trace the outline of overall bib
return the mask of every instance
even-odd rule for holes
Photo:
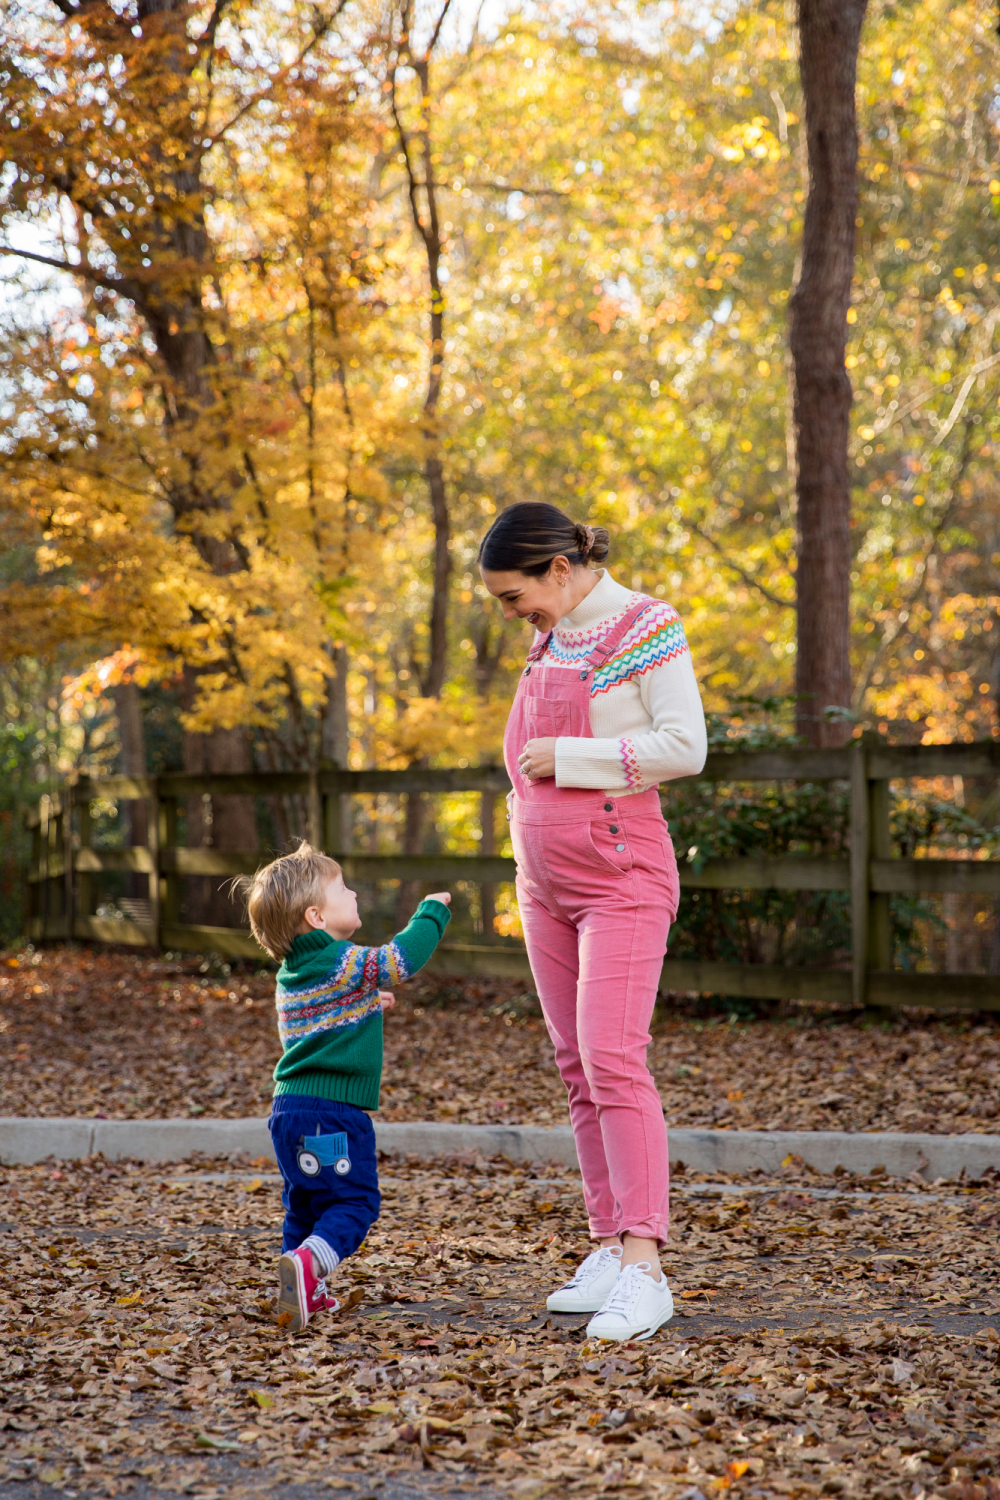
[[[522,674],[505,732],[504,757],[514,790],[509,805],[519,907],[529,960],[568,1100],[592,1236],[601,1237],[628,1232],[665,1243],[668,1221],[669,1168],[667,1138],[661,1103],[646,1061],[650,1024],[670,924],[678,907],[679,883],[674,853],[655,788],[619,799],[596,790],[557,787],[554,777],[532,783],[518,770],[519,753],[530,739],[557,736],[591,738],[590,699],[594,675],[652,601],[636,604],[590,653],[581,671],[552,666],[546,660],[549,635],[535,643]]]

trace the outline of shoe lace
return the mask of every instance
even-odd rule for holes
[[[618,1262],[619,1257],[614,1255],[613,1251],[607,1247],[602,1247],[599,1251],[593,1252],[579,1266],[568,1284],[572,1288],[589,1281],[601,1273],[607,1266],[609,1261]]]
[[[650,1264],[641,1262],[628,1265],[622,1269],[602,1310],[603,1313],[613,1313],[625,1316],[630,1312],[643,1287],[645,1279],[652,1268]]]

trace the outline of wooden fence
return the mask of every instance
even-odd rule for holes
[[[180,923],[180,882],[184,876],[226,876],[254,871],[263,856],[178,846],[178,802],[193,796],[294,796],[306,799],[309,839],[337,856],[349,880],[467,881],[494,884],[514,879],[514,861],[503,857],[341,853],[340,817],[345,795],[474,792],[500,797],[510,789],[506,772],[499,768],[199,776],[174,774],[143,778],[82,779],[55,797],[43,797],[27,820],[34,833],[29,936],[37,941],[68,938],[255,957],[261,954],[248,931]],[[867,735],[844,748],[714,752],[701,776],[720,782],[847,780],[850,790],[850,858],[754,857],[709,860],[698,868],[680,863],[682,888],[850,892],[852,967],[824,968],[669,959],[663,965],[661,988],[753,998],[799,999],[872,1006],[918,1005],[952,1009],[1000,1010],[1000,977],[980,974],[913,973],[893,969],[890,895],[955,892],[1000,897],[1000,862],[975,858],[901,859],[890,854],[889,780],[947,776],[1000,777],[1000,743],[892,747]],[[531,978],[523,948],[486,943],[443,943],[433,965],[442,972]],[[96,798],[146,801],[148,840],[145,847],[109,849],[91,847],[91,804]],[[150,919],[147,923],[93,916],[93,876],[105,871],[134,871],[150,876]]]

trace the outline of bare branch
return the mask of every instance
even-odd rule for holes
[[[84,262],[75,265],[58,259],[15,247],[0,244],[0,253],[29,260],[77,276],[81,276],[92,284],[116,291],[131,299],[135,299],[136,291],[135,283],[125,278],[113,279],[99,272]]]
[[[943,428],[939,429],[935,435],[937,445],[948,435],[961,413],[964,402],[975,378],[979,375],[1000,362],[1000,353],[975,363],[967,373],[959,395]],[[954,378],[943,385],[916,398],[903,407],[876,421],[874,428],[876,434],[880,434],[899,421],[944,391],[950,389],[954,384]]]
[[[209,137],[205,137],[204,151],[210,149],[260,102],[272,96],[276,87],[287,79],[291,72],[301,64],[317,44],[322,40],[346,6],[349,0],[337,0],[336,9],[317,28],[296,58],[278,73],[268,86],[250,99],[222,126]]]
[[[688,520],[683,523],[712,549],[728,569],[743,579],[746,584],[764,596],[768,601],[781,608],[797,609],[797,601],[782,598],[774,593],[759,581],[756,577],[730,558],[728,554],[718,542],[695,522]]]
[[[483,181],[469,181],[467,186],[481,190],[506,193],[519,192],[525,196],[532,197],[544,196],[570,198],[573,193],[560,189],[536,187],[521,187],[515,184]]]
[[[964,431],[961,457],[948,499],[936,521],[919,564],[917,580],[904,602],[904,610],[897,612],[895,629],[886,631],[865,668],[854,694],[854,704],[860,708],[872,684],[876,671],[888,650],[899,642],[910,631],[913,608],[925,591],[929,559],[937,550],[941,535],[952,516],[958,494],[958,489],[967,469],[972,453],[971,435],[974,427],[967,420]],[[905,613],[905,621],[899,617]]]
[[[203,48],[213,48],[218,28],[229,0],[216,0],[213,10],[205,29],[197,39],[198,45]]]
[[[429,43],[425,52],[425,60],[429,60],[437,44],[443,24],[450,8],[451,0],[444,0],[443,6]]]
[[[410,152],[410,142],[399,112],[396,91],[396,69],[392,68],[391,80],[390,106],[404,160],[408,194],[414,226],[420,234],[426,246],[428,242],[428,231],[422,220],[416,189],[421,185],[416,176]]]

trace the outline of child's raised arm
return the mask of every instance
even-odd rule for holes
[[[418,972],[430,958],[450,920],[450,894],[440,893],[422,901],[405,929],[387,943],[379,947],[360,948],[367,975],[376,988],[390,990],[397,983],[404,982]]]

